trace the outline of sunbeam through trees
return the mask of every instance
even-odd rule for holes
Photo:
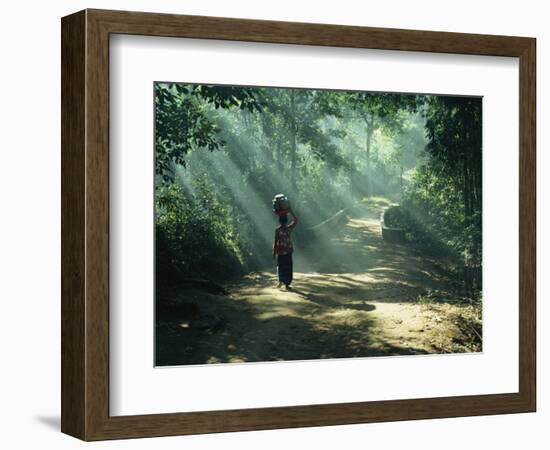
[[[172,365],[468,352],[481,351],[482,227],[482,98],[474,97],[172,83],[155,83],[156,365]],[[283,261],[272,252],[283,227],[292,228],[290,251],[294,276],[291,286],[279,285]],[[285,194],[292,210],[283,222],[271,207],[274,195]]]

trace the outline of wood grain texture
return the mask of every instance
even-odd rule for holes
[[[528,38],[372,28],[113,11],[85,10],[62,20],[62,290],[62,431],[85,440],[110,439],[373,422],[535,411],[536,402],[535,281],[535,39]],[[111,33],[342,47],[519,57],[520,63],[520,206],[520,288],[519,292],[520,314],[519,392],[505,394],[269,408],[222,411],[111,417],[109,413],[109,37]]]
[[[520,350],[519,359],[520,377],[519,375],[520,392],[531,406],[532,410],[536,410],[536,41],[532,38],[520,58],[520,96],[519,115],[520,119],[519,146],[520,169],[519,178],[520,182],[519,191],[519,297],[519,344]]]
[[[87,323],[86,338],[86,369],[88,375],[86,379],[86,439],[90,439],[108,418],[109,344],[109,94],[109,33],[101,29],[101,22],[87,14],[86,65],[86,154],[85,159],[86,193],[85,197],[86,217],[86,319]]]
[[[62,388],[61,423],[62,431],[82,438],[85,428],[84,413],[86,409],[84,380],[86,375],[84,355],[86,350],[84,340],[86,319],[84,307],[85,297],[85,248],[84,244],[85,228],[84,188],[85,127],[85,12],[80,12],[63,19],[61,56],[62,60],[62,121],[61,138],[62,148],[61,171],[61,190],[62,194],[61,215],[62,246],[61,253],[61,298],[61,350],[62,356],[61,379]]]
[[[375,49],[451,53],[478,55],[511,56],[520,57],[529,38],[472,34],[410,30],[304,23],[194,16],[118,11],[88,10],[89,17],[99,20],[113,33],[226,40],[257,42]]]

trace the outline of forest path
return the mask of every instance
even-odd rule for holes
[[[431,291],[450,298],[454,288],[431,260],[418,254],[410,246],[388,243],[382,239],[379,219],[382,205],[355,208],[348,216],[348,222],[337,232],[306,249],[297,248],[294,257],[294,280],[290,291],[277,287],[276,270],[252,273],[226,286],[230,296],[214,295],[194,292],[200,311],[195,318],[181,323],[171,339],[158,340],[157,359],[163,364],[233,362],[286,360],[436,353],[452,351],[470,351],[458,326],[467,306],[441,302],[433,303],[419,302],[419,298]]]

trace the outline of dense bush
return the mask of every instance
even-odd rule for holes
[[[387,227],[394,228],[398,228],[409,229],[411,226],[411,220],[406,210],[398,206],[392,206],[385,211],[384,216],[384,222]]]
[[[465,215],[464,200],[462,194],[456,187],[452,179],[437,175],[436,164],[420,166],[416,169],[410,186],[405,192],[402,205],[409,214],[411,221],[410,236],[413,241],[424,243],[433,248],[437,248],[441,252],[452,254],[466,264],[476,266],[481,264],[481,211],[476,211],[469,217]]]
[[[180,277],[203,277],[214,278],[219,276],[243,273],[243,260],[235,230],[234,222],[229,206],[221,202],[205,178],[198,178],[194,184],[194,191],[192,195],[177,184],[158,186],[156,194],[156,247],[157,277],[164,281],[174,282]]]

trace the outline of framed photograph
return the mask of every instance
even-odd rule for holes
[[[535,38],[528,38],[85,9],[62,20],[62,431],[84,441],[526,412],[536,411],[535,120]]]

